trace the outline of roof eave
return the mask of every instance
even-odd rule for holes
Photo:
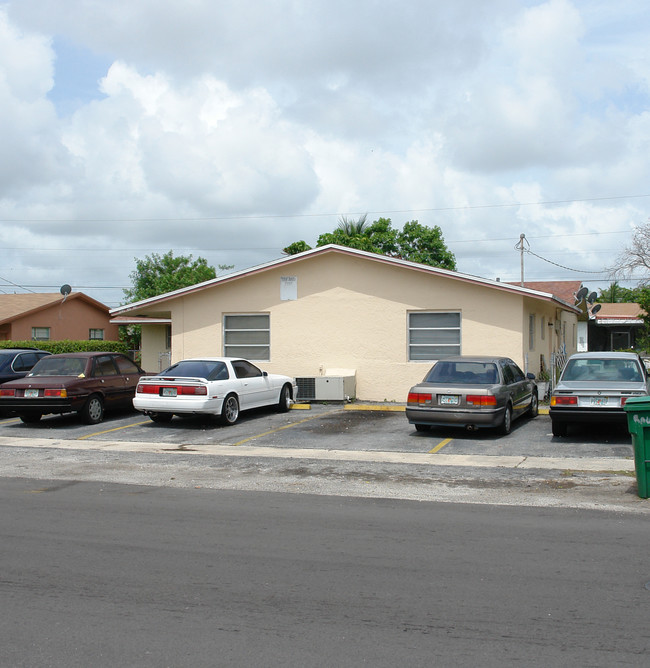
[[[203,290],[207,288],[237,280],[243,277],[264,272],[279,266],[287,266],[314,256],[334,252],[360,257],[395,266],[401,266],[425,273],[436,275],[496,289],[514,294],[533,297],[554,303],[562,309],[576,313],[581,313],[578,308],[550,294],[493,280],[414,262],[342,246],[330,244],[272,261],[210,280],[109,310],[111,316],[116,316]]]

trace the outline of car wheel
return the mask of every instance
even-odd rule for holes
[[[29,415],[23,415],[19,416],[22,422],[26,424],[34,424],[39,422],[41,418],[41,414],[31,414]]]
[[[234,425],[239,416],[239,403],[235,394],[231,394],[226,397],[224,401],[220,420],[223,425]]]
[[[149,413],[149,417],[153,422],[158,423],[169,423],[173,417],[173,413]]]
[[[98,424],[103,420],[104,412],[104,405],[102,399],[99,395],[91,395],[88,399],[79,413],[84,423],[89,424]]]
[[[421,432],[427,432],[431,429],[429,425],[421,424],[414,424],[416,431]]]
[[[568,431],[568,424],[554,421],[552,423],[552,432],[553,436],[558,437],[563,437],[567,435]]]
[[[510,433],[512,429],[512,406],[508,403],[504,412],[503,420],[500,427],[500,434],[506,435]]]
[[[288,385],[284,385],[280,393],[280,396],[277,408],[279,412],[285,412],[289,411],[292,403],[291,392]]]
[[[533,393],[531,399],[530,407],[527,414],[529,418],[534,418],[538,416],[539,412],[539,405],[537,393]]]

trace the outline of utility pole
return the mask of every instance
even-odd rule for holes
[[[514,247],[520,250],[520,281],[521,287],[524,287],[524,248],[525,234],[521,233],[519,243]]]

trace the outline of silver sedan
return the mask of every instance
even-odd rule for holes
[[[553,435],[557,437],[566,436],[571,424],[617,423],[623,426],[627,424],[627,420],[624,405],[629,397],[649,395],[649,381],[645,367],[636,353],[616,352],[586,352],[572,355],[567,362],[551,397],[549,414],[551,418]]]
[[[535,417],[538,413],[538,396],[533,374],[525,374],[511,359],[502,357],[482,357],[456,356],[442,359],[431,368],[422,382],[410,389],[406,409],[406,418],[419,431],[425,431],[434,426],[460,426],[472,430],[483,427],[498,428],[503,435],[510,433],[513,420],[525,414]]]

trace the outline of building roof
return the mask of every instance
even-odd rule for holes
[[[63,303],[64,297],[59,293],[19,293],[15,294],[0,294],[0,324],[11,322],[19,318],[45,309],[58,303]],[[107,306],[80,292],[75,292],[68,295],[65,300],[80,299],[99,309],[108,313],[109,310]]]
[[[642,316],[646,313],[638,303],[601,303],[599,311],[593,315],[597,325],[616,324],[643,324]]]
[[[551,294],[565,302],[574,305],[576,298],[575,296],[582,286],[582,281],[542,281],[532,282],[524,281],[524,287],[529,289]],[[520,283],[509,283],[513,285],[520,285]]]
[[[219,285],[239,280],[246,277],[307,260],[313,257],[329,254],[337,254],[366,259],[370,261],[397,266],[428,274],[492,288],[506,292],[539,298],[544,300],[556,302],[558,306],[577,313],[580,310],[575,308],[572,301],[567,302],[550,293],[471,275],[396,258],[333,244],[329,244],[275,260],[247,269],[235,272],[184,288],[112,309],[110,313],[113,317],[158,304],[177,297],[183,296]]]

